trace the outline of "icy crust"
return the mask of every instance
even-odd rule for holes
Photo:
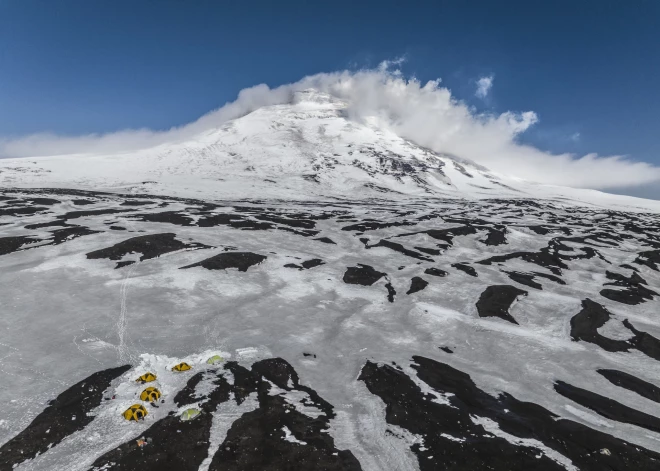
[[[0,393],[6,411],[0,423],[0,470],[22,461],[18,469],[102,469],[116,463],[152,466],[170,453],[184,457],[178,469],[217,469],[219,460],[238,469],[266,469],[267,460],[286,470],[286,463],[262,450],[271,449],[292,462],[330,469],[432,469],[466,461],[462,454],[500,464],[502,470],[525,464],[535,469],[655,469],[659,446],[657,365],[660,358],[660,329],[657,318],[660,283],[660,221],[656,214],[595,209],[531,199],[460,200],[436,199],[301,202],[287,201],[209,201],[152,195],[124,195],[76,190],[4,190],[0,194],[0,299],[6,300],[0,318],[0,367],[5,378]],[[16,447],[16,437],[34,436],[30,424],[42,414],[77,424],[63,408],[47,414],[49,400],[81,390],[76,386],[123,364],[132,369],[109,380],[97,402],[75,401],[91,420],[82,427],[57,427],[66,435],[36,448]],[[144,404],[149,413],[144,421],[127,423],[121,415],[144,387],[133,380],[148,371],[156,374],[164,403]],[[199,418],[181,425],[177,415],[192,406],[203,411]],[[215,367],[204,362],[216,353],[226,361]],[[182,360],[192,365],[191,371],[171,372]],[[454,413],[461,427],[445,418]],[[150,439],[142,449],[135,440]],[[170,441],[185,431],[187,439]],[[395,418],[387,407],[400,408]],[[60,237],[63,228],[75,236]]]

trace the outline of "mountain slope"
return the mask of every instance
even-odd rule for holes
[[[430,152],[372,126],[345,119],[343,103],[310,91],[297,97],[295,103],[261,109],[193,140],[122,155],[55,157],[2,161],[0,200],[0,405],[0,470],[218,470],[223,469],[434,470],[438,469],[551,470],[657,470],[660,463],[660,384],[656,374],[660,357],[660,219],[654,202],[587,191],[544,186],[492,174],[473,164]],[[138,404],[148,413],[141,421],[127,421],[122,413]],[[141,396],[147,387],[158,388],[160,398]],[[186,421],[192,407],[200,414]]]

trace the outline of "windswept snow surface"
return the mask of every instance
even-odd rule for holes
[[[543,186],[498,175],[454,157],[434,154],[385,131],[346,120],[343,103],[311,91],[299,94],[292,104],[263,108],[196,139],[125,155],[50,157],[0,162],[0,338],[1,470],[176,469],[340,469],[653,470],[660,469],[659,366],[660,356],[660,203],[591,191]],[[144,421],[128,422],[120,414],[136,402],[149,411]],[[139,400],[141,390],[154,385],[163,395],[153,403]],[[201,416],[183,423],[177,415],[193,406]],[[134,380],[149,371],[158,378],[144,385]],[[182,360],[193,367],[186,372],[171,371]],[[224,359],[215,365],[205,362],[216,354]]]

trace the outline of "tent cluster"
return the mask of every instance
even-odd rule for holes
[[[145,418],[148,414],[146,408],[140,404],[135,404],[131,406],[122,414],[125,419],[131,421],[138,421]],[[157,388],[153,387],[146,387],[139,396],[142,401],[154,402],[160,398],[161,394]],[[143,384],[155,381],[158,377],[151,372],[147,372],[136,379],[135,381]]]
[[[145,407],[141,404],[134,404],[127,409],[123,414],[124,418],[129,421],[138,421],[145,418],[148,413]],[[161,393],[156,387],[147,387],[140,393],[140,400],[152,403],[156,402],[161,397]],[[201,410],[194,408],[189,408],[181,413],[180,418],[183,421],[187,421],[192,420],[201,414]],[[157,376],[151,372],[147,372],[136,379],[135,381],[143,384],[152,382],[156,380]],[[187,371],[193,367],[184,361],[172,367],[172,371],[178,372]],[[225,361],[220,355],[214,355],[207,360],[207,364],[212,365],[216,365]]]

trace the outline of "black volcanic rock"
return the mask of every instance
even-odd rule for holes
[[[646,398],[652,401],[660,403],[660,387],[642,380],[630,374],[621,371],[610,369],[600,369],[596,371],[612,383],[620,387],[634,392],[641,396]]]
[[[247,271],[249,267],[262,263],[268,257],[261,255],[248,252],[226,252],[190,265],[182,267],[182,269],[186,269],[200,266],[210,270],[221,270],[231,268],[236,268],[240,271],[243,272]]]
[[[137,252],[142,254],[140,258],[141,261],[158,257],[164,254],[181,250],[200,249],[209,247],[202,244],[192,243],[186,243],[176,239],[176,234],[172,233],[162,233],[134,237],[118,243],[110,247],[94,251],[86,254],[87,259],[101,259],[120,260],[126,255]]]
[[[27,246],[41,242],[42,240],[34,238],[27,236],[18,236],[16,237],[4,237],[0,238],[0,255],[8,254],[22,249]]]
[[[513,286],[507,285],[497,285],[493,286],[489,286],[481,295],[476,304],[477,309],[480,317],[498,317],[511,323],[518,324],[508,311],[512,303],[520,296],[526,296],[528,293]]]
[[[299,265],[295,264],[285,264],[284,267],[291,268],[297,268],[295,269],[303,270],[313,268],[324,264],[324,262],[320,259],[312,259],[304,261]]]
[[[658,418],[636,410],[622,404],[614,400],[587,390],[576,387],[562,381],[555,382],[555,389],[558,393],[584,407],[592,410],[596,412],[600,415],[609,419],[638,426],[655,432],[660,434],[660,419]]]
[[[444,277],[448,275],[449,274],[445,271],[437,268],[431,267],[433,268],[427,268],[424,273],[428,274],[429,275],[440,277]]]
[[[418,292],[424,289],[428,286],[428,282],[422,278],[420,277],[413,277],[411,280],[411,284],[409,289],[406,294],[410,295],[416,292]]]
[[[451,266],[469,275],[474,277],[478,277],[477,271],[476,271],[474,267],[471,266],[464,263],[455,263],[451,265]]]
[[[601,305],[589,299],[582,300],[582,310],[570,320],[571,329],[570,333],[571,337],[574,341],[583,341],[593,343],[608,351],[613,352],[628,351],[632,347],[628,341],[618,340],[613,340],[603,336],[597,331],[610,319],[611,313]]]
[[[386,275],[385,273],[379,272],[369,265],[359,264],[355,267],[348,267],[343,277],[344,283],[351,284],[357,284],[365,286],[373,285],[378,280]]]

